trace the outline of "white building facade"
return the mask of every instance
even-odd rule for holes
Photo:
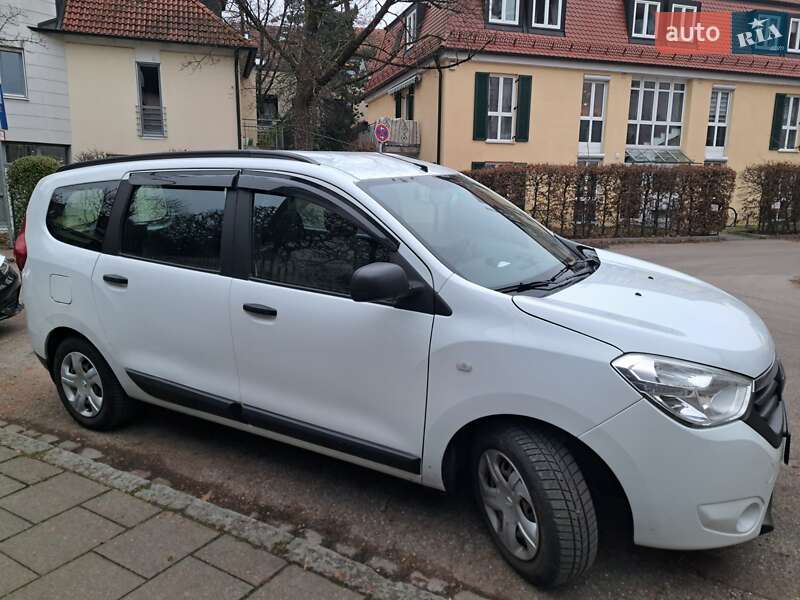
[[[56,18],[56,0],[0,0],[0,16],[5,24],[0,32],[0,75],[9,128],[0,134],[2,140],[0,158],[0,231],[11,228],[11,209],[7,190],[6,173],[7,165],[21,156],[32,155],[49,155],[64,163],[68,162],[71,143],[70,113],[65,52],[63,42],[54,36],[45,36],[30,29],[45,21]]]

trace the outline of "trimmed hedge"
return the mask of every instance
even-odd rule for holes
[[[800,233],[800,165],[783,162],[772,162],[747,167],[741,176],[746,194],[744,201],[744,214],[748,219],[758,223],[758,232],[770,234]]]
[[[37,183],[44,177],[53,173],[60,167],[59,163],[55,158],[44,156],[26,156],[16,160],[9,165],[7,173],[8,189],[11,201],[14,223],[14,231],[19,233],[27,209],[28,203]]]
[[[470,171],[466,174],[501,194],[552,230],[566,237],[581,238],[715,235],[724,228],[727,210],[735,187],[736,175],[732,169],[715,166],[683,165],[670,167],[620,164],[590,166],[537,164],[520,166],[503,166]]]

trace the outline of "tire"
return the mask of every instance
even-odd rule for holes
[[[89,429],[103,431],[114,429],[129,421],[135,413],[136,403],[125,394],[111,368],[98,351],[86,340],[76,337],[70,337],[61,342],[54,355],[51,374],[61,400],[71,417],[81,425]]]
[[[494,542],[507,562],[526,579],[538,586],[550,588],[562,585],[580,576],[593,564],[597,553],[598,531],[594,505],[587,484],[575,459],[558,433],[526,424],[507,423],[492,428],[477,437],[472,450],[471,470],[474,495],[480,512]],[[513,527],[503,527],[507,523],[513,523]]]

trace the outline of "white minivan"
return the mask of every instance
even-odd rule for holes
[[[68,166],[39,182],[28,207],[22,293],[33,348],[52,376],[64,406],[79,424],[104,431],[124,423],[140,400],[333,456],[444,491],[467,481],[499,551],[518,572],[536,584],[553,587],[574,578],[591,566],[597,552],[596,484],[611,482],[630,517],[636,544],[667,549],[701,549],[739,544],[771,529],[771,499],[781,462],[789,458],[788,420],[783,396],[784,374],[769,333],[757,314],[732,296],[694,278],[649,263],[576,244],[559,237],[489,189],[450,169],[397,156],[365,153],[207,152],[117,158]]]

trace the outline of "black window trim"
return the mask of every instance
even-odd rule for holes
[[[234,217],[237,201],[236,184],[240,170],[230,169],[168,169],[129,173],[120,182],[112,209],[102,250],[105,254],[121,256],[125,258],[155,264],[216,275],[231,276],[231,266],[236,258],[232,256],[232,242],[235,238],[235,221]],[[220,245],[220,269],[211,269],[148,258],[122,252],[122,242],[124,226],[135,189],[144,185],[156,185],[164,187],[177,187],[183,189],[212,189],[226,192],[223,219],[223,226]],[[163,179],[167,174],[171,175],[171,179]],[[230,182],[228,186],[222,185],[226,182]]]
[[[545,27],[533,24],[533,4],[534,0],[519,0],[519,17],[517,23],[504,23],[492,22],[490,19],[490,4],[491,0],[483,0],[483,6],[484,28],[491,30],[522,33],[537,35],[560,37],[565,37],[566,33],[566,13],[567,3],[571,0],[560,0],[561,4],[560,27],[556,28]]]

